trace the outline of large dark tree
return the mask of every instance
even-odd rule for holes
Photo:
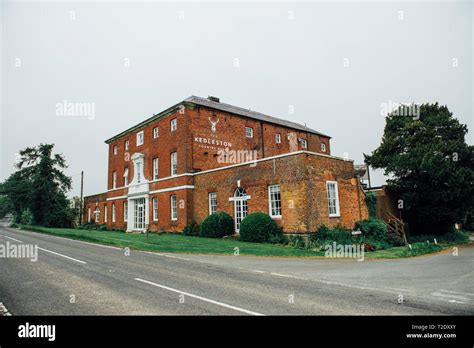
[[[20,152],[20,158],[16,166],[18,171],[13,174],[1,185],[0,193],[7,195],[14,206],[15,213],[19,216],[24,209],[29,208],[33,215],[35,224],[46,226],[60,227],[69,226],[74,218],[74,213],[69,200],[66,195],[71,188],[71,178],[66,176],[62,171],[67,167],[64,158],[61,154],[52,154],[54,145],[50,144],[40,144],[39,146],[26,148]]]
[[[467,145],[465,138],[467,127],[454,118],[446,106],[435,104],[421,104],[418,115],[411,116],[400,116],[405,114],[397,110],[387,116],[381,145],[370,155],[365,155],[366,163],[375,168],[383,168],[390,179],[386,182],[401,200],[402,216],[409,224],[411,233],[424,234],[439,234],[451,231],[454,223],[463,221],[474,204],[474,147]]]

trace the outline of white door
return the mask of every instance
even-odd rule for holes
[[[247,197],[245,189],[241,188],[237,188],[234,194],[234,211],[235,231],[238,233],[240,230],[240,226],[242,221],[247,215],[248,210],[247,203],[248,195]]]
[[[133,200],[134,204],[134,208],[133,211],[134,215],[133,219],[134,223],[133,229],[136,230],[144,230],[145,226],[145,219],[146,213],[145,209],[146,207],[145,202],[145,198],[141,198]]]

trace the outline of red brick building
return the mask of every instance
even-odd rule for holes
[[[305,126],[220,102],[218,98],[203,98],[192,96],[107,140],[109,151],[107,192],[85,198],[85,220],[106,223],[108,227],[130,231],[182,231],[185,226],[193,221],[201,223],[205,217],[217,211],[225,211],[234,217],[237,233],[241,221],[247,214],[258,211],[268,212],[286,232],[314,232],[322,223],[329,226],[342,225],[351,229],[357,220],[368,217],[363,194],[356,177],[352,161],[330,156],[330,137]]]

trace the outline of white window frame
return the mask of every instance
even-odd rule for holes
[[[215,192],[209,192],[208,196],[209,206],[209,215],[211,215],[217,213],[217,193]]]
[[[125,151],[128,151],[129,149],[129,140],[126,140],[124,144]]]
[[[113,171],[113,183],[112,187],[113,189],[117,188],[117,172],[115,171]]]
[[[137,161],[135,165],[135,174],[137,179],[137,183],[141,183],[141,162]]]
[[[129,170],[127,166],[124,170],[124,186],[128,186],[129,184]]]
[[[104,223],[107,223],[107,205],[105,205],[104,208]]]
[[[300,142],[301,146],[303,149],[307,149],[307,140],[303,138],[300,138]]]
[[[136,140],[137,146],[140,146],[144,144],[144,132],[143,130],[139,132],[138,131]]]
[[[171,176],[176,176],[177,174],[177,152],[172,152],[170,155],[170,162]]]
[[[124,218],[124,222],[127,222],[128,220],[128,201],[124,201],[123,206],[124,212],[123,214]]]
[[[326,144],[325,143],[321,143],[321,150],[322,152],[326,152]]]
[[[280,133],[276,133],[275,136],[275,140],[276,144],[281,144],[281,135]]]
[[[153,139],[157,139],[159,136],[159,129],[158,127],[154,127],[153,130]]]
[[[159,178],[159,160],[158,158],[154,158],[153,161],[153,180],[155,180]]]
[[[253,128],[251,127],[246,127],[246,138],[253,138]]]
[[[155,196],[154,198],[152,198],[153,217],[153,221],[158,221],[158,200]]]
[[[171,132],[173,132],[177,130],[177,118],[175,118],[171,120],[170,123],[170,128]]]
[[[113,147],[113,155],[117,155],[118,153],[118,147],[119,146],[115,145]]]
[[[115,223],[116,221],[116,216],[115,203],[112,203],[112,222]]]
[[[172,221],[176,221],[178,220],[177,201],[177,197],[176,195],[172,195],[171,197],[170,195],[170,205],[171,219]]]
[[[337,181],[326,181],[326,186],[328,202],[328,209],[329,217],[340,217],[339,194],[338,196],[338,185]],[[334,197],[330,197],[330,186],[334,186]],[[334,205],[335,211],[336,212],[331,213],[331,201],[334,200],[335,206]]]
[[[282,206],[281,193],[281,189],[280,185],[272,185],[268,186],[268,196],[269,212],[269,216],[276,219],[281,219],[282,217]],[[275,202],[276,203],[277,201],[272,193],[278,193],[279,195],[279,213],[281,214],[273,214],[273,204],[271,203]],[[272,190],[276,189],[274,188],[278,188],[278,192],[273,192]],[[276,208],[275,206],[275,210],[278,210],[277,206]]]
[[[91,222],[91,209],[89,206],[88,211],[88,222]]]

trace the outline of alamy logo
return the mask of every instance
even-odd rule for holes
[[[29,244],[13,244],[7,241],[5,244],[0,244],[0,258],[23,258],[30,259],[31,262],[36,262],[38,259],[38,246]]]
[[[64,99],[63,101],[55,105],[56,109],[56,116],[84,117],[86,117],[90,120],[93,120],[95,117],[95,103],[85,102],[70,102]]]
[[[219,122],[219,119],[216,120],[218,121],[213,122],[215,121],[212,121],[210,117],[208,118],[211,125],[211,130],[214,134],[216,131],[216,126]]]
[[[364,253],[365,245],[361,244],[347,244],[349,245],[338,244],[334,241],[333,244],[329,244],[325,245],[325,257],[338,258],[357,258],[357,261],[364,261]]]
[[[37,325],[27,323],[18,327],[19,332],[18,333],[18,337],[23,338],[48,338],[48,341],[55,341],[55,325]]]

